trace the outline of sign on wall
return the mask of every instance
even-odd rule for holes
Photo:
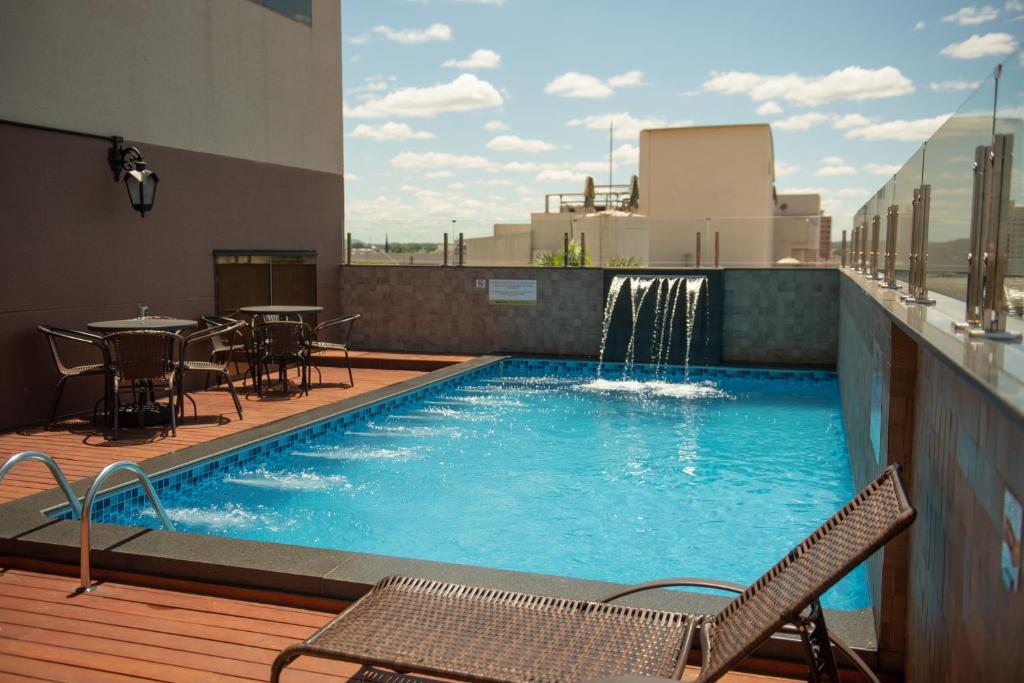
[[[1003,535],[1001,546],[1001,573],[1006,590],[1014,591],[1018,590],[1020,583],[1022,523],[1024,520],[1024,511],[1019,500],[1007,489],[1004,494]]]
[[[515,279],[489,279],[488,298],[490,304],[504,304],[527,305],[535,304],[537,299],[537,280]]]

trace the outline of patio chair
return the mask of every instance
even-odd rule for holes
[[[296,321],[280,320],[258,323],[254,329],[256,344],[255,356],[256,368],[255,372],[257,393],[262,396],[262,380],[264,373],[270,378],[270,365],[274,363],[278,365],[280,379],[285,389],[287,388],[287,369],[289,363],[297,363],[300,371],[302,393],[308,394],[309,378],[308,374],[309,356],[308,349],[311,329],[308,324]]]
[[[154,401],[154,384],[161,384],[167,389],[171,434],[176,437],[176,416],[175,399],[177,374],[183,339],[180,335],[165,331],[145,330],[118,332],[107,335],[104,339],[111,351],[112,365],[113,440],[117,440],[120,426],[120,391],[124,388],[130,388],[136,401],[135,405],[139,428],[145,427],[144,406],[135,393],[138,386],[142,386],[147,401]]]
[[[235,375],[239,374],[238,354],[243,353],[247,367],[246,372],[243,376],[243,387],[245,386],[248,378],[252,372],[253,365],[252,358],[252,326],[246,321],[238,319],[230,315],[221,315],[203,316],[202,320],[208,328],[238,323],[239,327],[230,334],[222,333],[210,338],[212,348],[209,358],[210,363],[216,362],[225,355],[230,355],[233,359]],[[204,387],[209,387],[208,382]]]
[[[309,349],[311,365],[318,371],[318,379],[322,382],[322,376],[318,365],[312,363],[315,353],[325,353],[331,351],[340,351],[344,353],[350,381],[349,388],[354,386],[353,374],[348,350],[349,338],[355,321],[360,318],[360,314],[355,314],[326,321],[315,326],[312,331]],[[332,342],[322,338],[327,332],[332,331],[339,327],[341,342]]]
[[[598,602],[554,598],[405,577],[386,577],[354,604],[304,642],[282,650],[272,666],[271,681],[278,681],[281,671],[301,654],[346,661],[398,671],[473,682],[502,683],[581,681],[617,676],[681,677],[697,627],[701,637],[702,666],[697,682],[708,683],[723,676],[787,623],[795,625],[810,664],[810,681],[839,681],[831,641],[871,680],[878,681],[864,662],[843,641],[828,633],[818,597],[912,522],[916,514],[903,493],[897,468],[893,465],[748,588],[711,580],[680,578],[642,584],[621,590]],[[736,591],[739,595],[715,615],[695,615],[614,605],[610,601],[641,591],[674,586],[692,586]]]
[[[184,400],[185,396],[193,404],[194,417],[198,418],[196,401],[184,389],[186,375],[190,372],[204,372],[206,377],[206,388],[209,388],[209,375],[213,373],[222,376],[226,382],[237,412],[239,420],[243,419],[242,407],[232,381],[229,369],[232,358],[232,351],[240,345],[233,344],[240,329],[247,324],[242,321],[235,321],[228,323],[214,326],[190,334],[184,338],[182,346],[178,387],[179,409],[184,420]],[[210,361],[188,360],[188,348],[208,341],[214,342],[214,351]],[[215,340],[220,340],[227,347],[218,352]],[[219,353],[223,353],[221,360],[214,360]]]
[[[86,332],[76,331],[43,325],[39,325],[37,329],[46,336],[54,363],[59,376],[54,400],[50,416],[44,427],[48,430],[55,420],[65,384],[68,379],[104,375],[104,394],[101,401],[109,408],[110,383],[109,376],[110,359],[108,349],[101,336]],[[65,341],[92,346],[100,351],[102,362],[97,364],[69,365],[62,358],[59,347],[59,341]],[[96,410],[94,406],[93,417],[95,422]]]

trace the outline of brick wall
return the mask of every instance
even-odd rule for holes
[[[603,271],[599,269],[378,266],[356,266],[339,268],[342,310],[364,315],[352,333],[354,347],[413,352],[512,353],[594,356],[598,354],[603,310]],[[728,270],[723,271],[723,361],[727,363],[753,363],[779,365],[833,365],[836,359],[837,271],[828,269]],[[477,278],[537,279],[538,299],[536,306],[490,305],[486,289],[476,289]]]
[[[832,365],[836,364],[838,292],[837,270],[833,269],[726,269],[724,273],[723,328],[723,361],[729,363],[759,363],[781,365]]]
[[[915,334],[901,327],[863,288],[859,276],[840,275],[838,371],[843,412],[855,483],[862,485],[888,462],[903,464],[903,479],[919,516],[910,531],[868,562],[882,660],[889,669],[903,661],[907,681],[1019,680],[1021,673],[1019,644],[1024,638],[1024,597],[1021,592],[1008,593],[1000,579],[1000,547],[1003,494],[1007,487],[1019,498],[1024,494],[1024,416],[1007,412],[977,384]],[[869,434],[874,345],[880,349],[882,373],[882,462],[876,462]]]

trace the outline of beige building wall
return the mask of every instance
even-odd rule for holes
[[[528,265],[532,257],[531,243],[533,238],[528,230],[494,235],[490,237],[468,238],[464,240],[466,252],[464,261],[468,265]]]
[[[338,0],[313,0],[312,25],[293,20],[249,0],[3,0],[0,11],[0,119],[62,129],[121,137],[167,147],[334,173],[342,171],[340,7]]]
[[[772,257],[772,231],[775,212],[773,193],[773,147],[770,127],[766,124],[672,128],[643,130],[640,135],[640,210],[650,218],[650,263],[662,265],[694,263],[697,233],[702,232],[703,263],[710,263],[714,231],[720,232],[722,265],[750,265],[767,263]],[[709,227],[707,217],[715,218]]]
[[[784,258],[795,258],[803,263],[814,263],[819,260],[820,242],[820,194],[779,194],[777,200],[777,215],[775,221],[773,245],[773,261]]]
[[[615,211],[586,214],[576,220],[576,240],[580,241],[580,235],[585,235],[586,250],[592,266],[608,266],[611,262],[632,259],[637,266],[648,264],[649,244],[649,224],[646,216]]]

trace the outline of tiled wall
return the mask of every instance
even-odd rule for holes
[[[341,310],[363,314],[353,333],[353,347],[415,352],[512,353],[594,356],[598,355],[603,309],[603,273],[601,269],[368,266],[340,267]],[[824,269],[763,269],[741,270],[726,269],[723,274],[723,360],[728,363],[754,363],[774,365],[834,365],[836,358],[837,270]],[[492,278],[537,279],[538,304],[530,306],[490,305],[486,289],[477,289],[476,281]]]
[[[836,323],[838,292],[837,270],[830,269],[727,269],[724,274],[723,361],[730,362],[807,365],[831,365],[835,363],[837,346]]]
[[[862,484],[888,462],[901,462],[909,497],[919,514],[912,528],[869,564],[882,659],[891,666],[903,660],[907,681],[1020,680],[1024,666],[1019,647],[1024,640],[1024,597],[1020,591],[1010,593],[1003,588],[1000,575],[1003,494],[1007,486],[1019,499],[1024,493],[1024,419],[1005,412],[946,360],[893,323],[888,314],[864,291],[858,278],[840,275],[840,294],[838,371],[843,412],[855,482]],[[882,367],[882,462],[876,462],[869,434],[872,377],[877,343]]]

